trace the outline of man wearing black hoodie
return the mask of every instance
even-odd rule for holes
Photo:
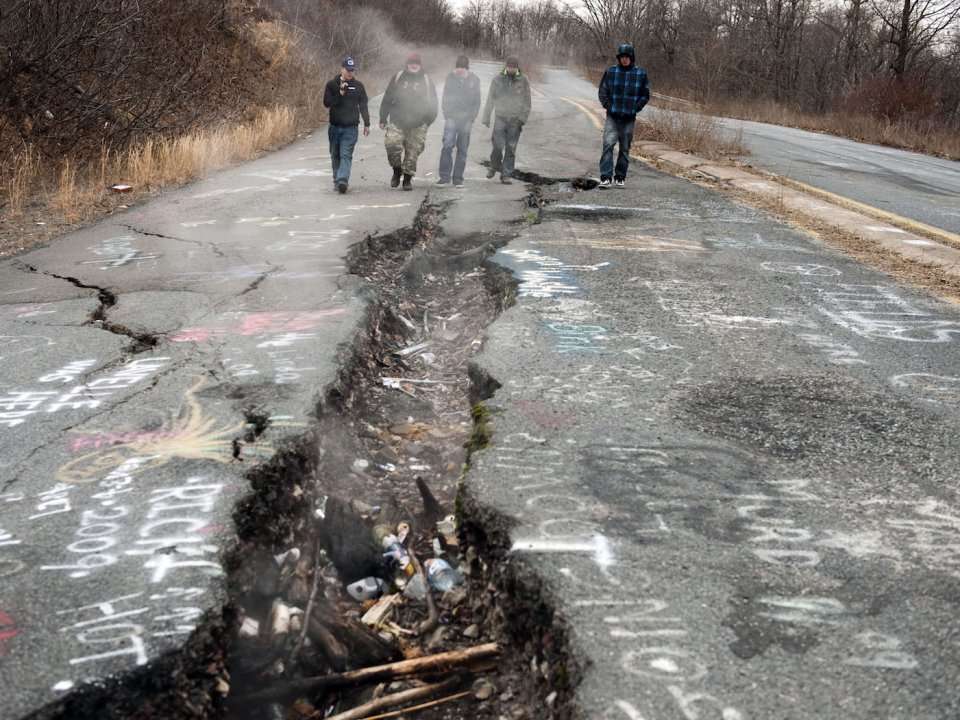
[[[469,60],[464,54],[457,58],[455,69],[447,76],[444,86],[442,101],[442,107],[445,118],[442,149],[440,158],[438,184],[448,184],[452,180],[454,187],[462,187],[472,126],[479,112],[481,103],[481,90],[479,77],[469,71]],[[452,158],[456,147],[456,161]]]
[[[407,58],[405,68],[392,78],[384,94],[380,108],[380,127],[385,130],[385,145],[389,163],[393,169],[391,187],[397,187],[403,173],[403,190],[412,190],[412,179],[416,172],[418,158],[424,149],[428,127],[436,118],[438,110],[437,94],[434,84],[423,70],[419,53],[410,53]]]
[[[362,83],[355,79],[356,62],[352,57],[348,56],[343,60],[340,73],[328,82],[325,88],[323,103],[330,111],[328,130],[328,137],[331,157],[334,187],[341,195],[347,191],[352,165],[352,156],[358,137],[358,126],[362,115],[364,123],[363,136],[369,135],[370,125],[367,94]]]

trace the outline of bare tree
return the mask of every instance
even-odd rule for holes
[[[945,32],[955,24],[960,14],[960,0],[872,0],[873,7],[884,28],[887,43],[896,49],[890,66],[895,77],[900,78],[906,75],[919,55],[934,46]]]

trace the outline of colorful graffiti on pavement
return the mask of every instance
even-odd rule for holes
[[[71,450],[77,451],[90,448],[94,450],[61,466],[56,478],[64,483],[81,484],[91,482],[114,470],[130,459],[136,457],[145,459],[138,467],[139,471],[159,467],[175,459],[209,460],[224,463],[234,461],[234,442],[247,430],[247,423],[242,420],[218,425],[218,420],[206,414],[195,395],[206,385],[206,378],[198,378],[185,394],[183,403],[175,415],[161,429],[146,431],[109,431],[80,433],[70,441]],[[269,455],[273,451],[267,444],[244,445],[244,452],[259,455]]]

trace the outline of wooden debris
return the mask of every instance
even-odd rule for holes
[[[315,542],[314,553],[314,566],[312,584],[311,590],[305,610],[303,626],[300,632],[296,642],[288,657],[287,665],[288,669],[294,667],[297,658],[307,635],[309,627],[309,622],[319,585],[321,571],[320,573],[321,548],[319,539]]]
[[[439,613],[427,575],[412,547],[409,550],[410,559],[417,573],[420,577],[425,589],[425,595],[428,611],[428,617],[415,628],[415,631],[418,636],[423,636],[433,631],[439,623]]]
[[[431,697],[451,690],[463,682],[462,677],[456,676],[442,682],[386,695],[344,712],[331,716],[326,720],[361,720],[368,717],[370,713],[375,713],[386,708],[394,708],[409,702]],[[318,719],[323,715],[316,715]]]
[[[366,612],[361,618],[361,622],[375,629],[379,629],[389,618],[392,613],[395,606],[402,601],[402,596],[398,593],[383,596],[371,607]]]
[[[304,695],[327,689],[364,685],[406,677],[431,673],[438,674],[448,673],[461,668],[473,668],[477,663],[498,656],[501,650],[497,643],[487,643],[478,646],[407,660],[345,672],[290,681],[285,683],[277,683],[258,692],[237,697],[244,702],[267,702],[291,695]]]

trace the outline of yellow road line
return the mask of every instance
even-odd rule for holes
[[[780,183],[850,210],[858,211],[906,230],[920,234],[956,247],[960,247],[960,235],[839,195],[783,176],[771,177],[745,168],[740,168],[758,176],[774,180]],[[598,112],[575,99],[563,97],[562,100],[575,106],[589,118],[596,128],[602,130],[603,125]],[[633,151],[630,156],[639,160],[650,161],[647,157]]]
[[[598,130],[603,130],[603,124],[593,110],[580,102],[571,98],[563,97],[562,100],[573,105],[583,112],[591,121]]]
[[[783,176],[775,176],[773,179],[782,184],[841,206],[851,210],[855,210],[888,222],[903,229],[941,241],[960,248],[960,235],[872,206]]]

